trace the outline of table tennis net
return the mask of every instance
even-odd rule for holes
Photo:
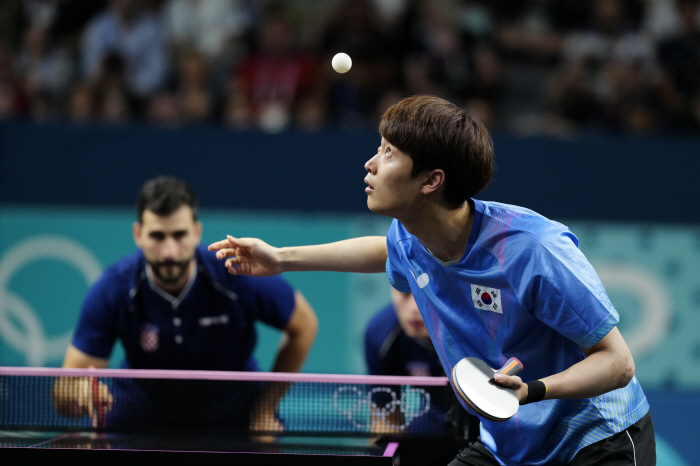
[[[368,435],[386,434],[398,436],[460,436],[462,412],[445,378],[389,377],[187,371],[76,370],[16,368],[0,368],[0,430],[131,432],[222,432],[254,434]]]

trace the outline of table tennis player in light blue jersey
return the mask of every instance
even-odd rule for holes
[[[490,183],[493,172],[493,144],[486,128],[461,108],[434,96],[413,96],[400,101],[385,112],[379,126],[381,142],[376,154],[365,164],[367,203],[371,211],[395,218],[386,237],[363,237],[322,245],[275,248],[258,239],[229,237],[210,246],[232,274],[266,275],[295,270],[321,270],[355,272],[386,272],[395,288],[413,292],[446,374],[464,357],[477,357],[493,368],[500,368],[511,356],[519,359],[525,369],[518,375],[496,374],[495,383],[514,390],[520,408],[515,415],[497,423],[481,416],[481,441],[469,444],[450,465],[653,465],[656,461],[654,433],[648,403],[634,375],[634,362],[626,343],[617,328],[618,316],[594,270],[578,249],[576,237],[564,226],[523,208],[472,199]]]

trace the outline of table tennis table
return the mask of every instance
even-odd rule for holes
[[[466,440],[461,409],[454,398],[446,378],[263,373],[200,371],[150,371],[107,369],[0,368],[0,464],[51,465],[61,462],[75,466],[92,464],[211,465],[233,464],[254,466],[291,464],[348,466],[353,465],[414,465],[446,464]],[[66,418],[55,413],[52,390],[55,380],[66,377],[98,379],[109,386],[116,399],[121,388],[118,382],[123,380],[166,383],[170,393],[183,383],[230,384],[211,386],[233,391],[247,383],[280,384],[285,393],[278,403],[276,415],[284,425],[284,432],[252,431],[248,426],[243,430],[163,429],[172,419],[150,425],[148,429],[121,428],[110,420],[96,428],[84,418]],[[374,429],[378,418],[390,426],[378,435]],[[186,406],[178,406],[182,419],[193,419]],[[390,411],[401,415],[398,425],[389,415]]]
[[[54,465],[58,463],[74,465],[146,464],[157,465],[218,465],[231,464],[251,466],[301,464],[305,465],[390,466],[394,464],[398,455],[399,442],[382,442],[373,445],[367,438],[301,437],[281,437],[267,442],[253,439],[219,435],[181,435],[133,434],[81,432],[66,433],[36,432],[0,432],[0,459],[3,464],[31,465]]]

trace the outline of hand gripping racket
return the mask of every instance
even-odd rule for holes
[[[91,413],[93,428],[104,429],[105,425],[105,416],[103,404],[101,399],[100,392],[99,381],[97,377],[91,377],[92,399],[92,415]]]
[[[453,386],[460,397],[464,401],[478,414],[489,420],[500,422],[506,421],[516,414],[519,406],[519,399],[513,390],[496,384],[493,376],[498,372],[506,375],[515,375],[523,369],[522,363],[515,357],[510,358],[503,367],[497,370],[493,369],[480,359],[472,357],[466,357],[459,361],[454,367],[451,374],[451,379]]]

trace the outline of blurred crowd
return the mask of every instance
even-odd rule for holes
[[[442,96],[469,109],[491,129],[527,134],[565,135],[590,130],[627,134],[684,133],[700,130],[700,0],[118,0],[1,0],[0,5],[0,119],[29,119],[41,122],[66,120],[77,123],[122,124],[136,122],[169,127],[198,124],[224,125],[234,129],[260,128],[272,132],[290,128],[312,131],[329,127],[374,129],[384,108],[407,95],[424,93]],[[329,61],[337,51],[351,55],[354,67],[347,74],[334,73]]]

